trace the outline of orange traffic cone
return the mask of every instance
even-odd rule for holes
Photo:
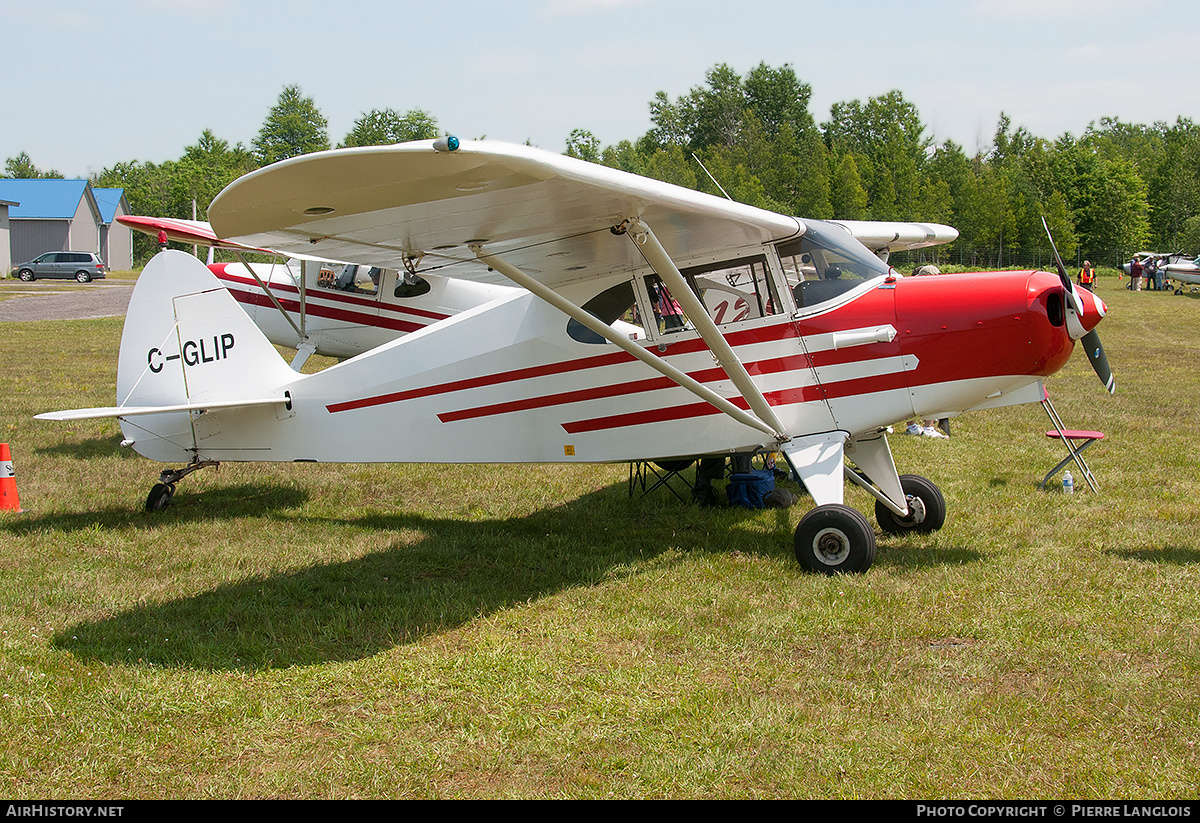
[[[19,513],[23,511],[20,507],[16,485],[15,474],[8,444],[0,442],[0,510],[14,511]]]

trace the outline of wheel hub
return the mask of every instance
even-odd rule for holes
[[[829,527],[818,531],[813,540],[813,551],[818,560],[828,565],[837,565],[845,561],[849,555],[851,547],[849,538],[842,530]]]
[[[905,520],[913,525],[918,525],[924,522],[926,518],[927,512],[924,501],[919,497],[908,495],[906,501],[909,508],[909,513]]]

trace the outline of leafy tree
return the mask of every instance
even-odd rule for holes
[[[567,148],[565,155],[595,163],[601,163],[600,141],[589,131],[582,129],[574,129],[567,140]]]
[[[233,147],[206,129],[195,144],[187,147],[182,158],[161,164],[132,162],[123,162],[102,171],[93,180],[94,186],[123,188],[133,213],[159,217],[193,218],[193,203],[196,217],[206,220],[208,205],[227,184],[257,167],[254,155],[240,144]],[[134,253],[136,259],[147,259],[156,251],[153,238],[135,232],[134,239]]]
[[[1200,255],[1200,216],[1194,216],[1185,221],[1178,235],[1175,248],[1189,255]]]
[[[656,153],[678,147],[685,155],[701,153],[724,189],[737,200],[743,198],[733,191],[745,192],[745,201],[790,213],[818,217],[834,216],[829,191],[829,168],[823,138],[808,110],[812,89],[798,79],[790,65],[774,68],[762,63],[742,78],[727,65],[719,64],[706,73],[706,83],[673,102],[661,91],[650,104],[652,127],[636,144],[635,151],[644,173],[663,161]],[[713,167],[728,171],[733,177],[724,180]],[[697,177],[701,186],[708,188],[707,175]]]
[[[437,123],[433,116],[419,109],[412,109],[402,116],[391,108],[380,110],[372,110],[356,120],[351,130],[341,143],[341,147],[356,147],[382,145],[437,138],[439,134]]]
[[[1051,194],[1043,212],[1049,232],[1061,257],[1066,261],[1075,257],[1079,244],[1067,198],[1062,192],[1056,191]],[[1039,248],[1044,250],[1048,257],[1051,251],[1049,245],[1050,237],[1043,232]]]
[[[868,193],[862,183],[854,153],[846,152],[838,160],[834,171],[831,189],[831,195],[833,214],[840,219],[862,220],[866,218],[869,201]]]
[[[1155,244],[1165,249],[1178,249],[1186,233],[1186,226],[1195,217],[1200,216],[1200,129],[1189,120],[1180,118],[1175,125],[1164,133],[1161,159],[1148,181],[1151,228]]]
[[[892,91],[885,95],[869,99],[865,105],[856,100],[848,103],[837,103],[832,106],[830,121],[823,126],[827,146],[834,157],[850,150],[855,153],[859,170],[870,196],[869,214],[872,218],[889,220],[910,219],[915,209],[921,181],[921,168],[925,161],[928,142],[923,136],[924,128],[916,109],[899,91]]]
[[[294,84],[284,88],[252,144],[253,151],[262,166],[304,154],[330,148],[327,132],[327,120],[317,109],[312,99],[303,97],[300,88]]]
[[[11,178],[26,179],[62,179],[63,175],[55,170],[41,170],[36,167],[27,153],[21,152],[15,157],[6,159],[6,176]]]
[[[1129,253],[1143,247],[1149,239],[1150,232],[1147,188],[1130,161],[1121,156],[1105,157],[1097,147],[1084,141],[1075,141],[1065,135],[1056,143],[1051,163],[1056,179],[1055,188],[1066,196],[1071,206],[1083,253],[1091,259],[1122,259]]]

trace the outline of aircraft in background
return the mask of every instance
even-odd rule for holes
[[[1164,263],[1160,264],[1165,274],[1172,282],[1191,285],[1193,292],[1200,286],[1200,257],[1190,258],[1180,253],[1169,257]],[[1182,294],[1183,286],[1177,286],[1174,294]]]
[[[298,350],[291,364],[298,372],[313,352],[342,360],[514,291],[497,277],[486,277],[486,267],[474,265],[471,279],[440,275],[429,269],[420,276],[410,271],[296,257],[286,258],[271,250],[220,240],[207,222],[170,218],[123,216],[116,219],[138,231],[172,241],[209,247],[208,267],[273,343]],[[213,263],[212,249],[229,249],[244,258],[240,262]],[[244,259],[245,252],[281,258],[272,263],[255,263]]]
[[[309,376],[293,370],[206,265],[182,251],[162,251],[146,266],[132,295],[120,347],[116,407],[38,414],[39,419],[118,418],[127,445],[149,459],[184,466],[163,471],[145,504],[151,510],[166,506],[182,476],[222,461],[325,462],[658,462],[770,452],[782,454],[815,503],[799,521],[792,545],[802,567],[824,573],[864,571],[876,557],[875,530],[861,513],[843,503],[846,479],[873,496],[878,524],[887,533],[938,530],[946,520],[946,501],[932,480],[898,473],[887,442],[889,424],[1044,400],[1043,379],[1065,366],[1078,339],[1109,392],[1115,385],[1095,329],[1107,310],[1097,296],[1075,288],[1059,260],[1057,274],[1032,271],[902,278],[840,225],[782,215],[525,146],[443,139],[384,147],[336,150],[298,157],[252,172],[228,186],[208,209],[214,235],[222,242],[417,274],[452,269],[464,278],[504,276],[514,287],[495,299],[448,316]]]

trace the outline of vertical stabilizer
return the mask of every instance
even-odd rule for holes
[[[130,300],[122,336],[117,379],[118,407],[178,406],[210,403],[225,404],[271,396],[300,379],[236,302],[202,262],[184,252],[169,250],[157,254],[142,272]],[[166,462],[188,460],[196,455],[195,411],[167,411],[157,414],[122,417],[122,430],[141,455]]]

